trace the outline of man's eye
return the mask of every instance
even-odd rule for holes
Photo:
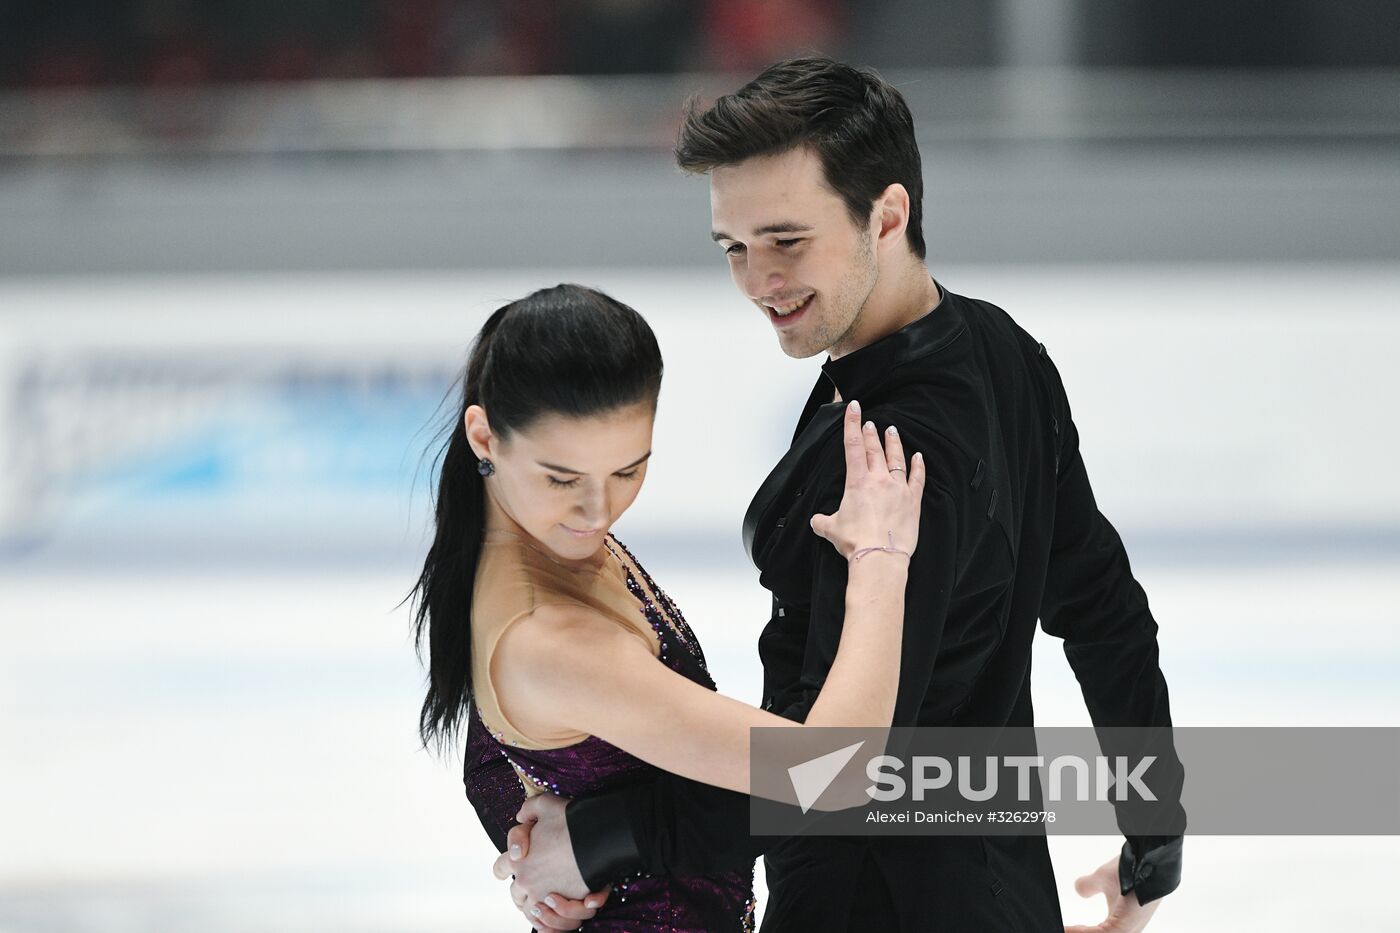
[[[736,244],[732,244],[724,249],[724,253],[729,256],[738,255],[744,248],[742,244]]]
[[[789,248],[801,242],[800,238],[795,239],[780,239],[775,242],[781,248]]]
[[[552,476],[548,476],[547,478],[551,486],[562,488],[569,488],[577,485],[579,481],[577,478],[567,481],[560,480]]]

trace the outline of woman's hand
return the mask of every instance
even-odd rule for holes
[[[886,431],[884,448],[872,422],[861,425],[859,403],[853,400],[847,407],[843,424],[846,476],[843,497],[835,515],[813,515],[810,525],[816,533],[831,542],[847,560],[864,548],[894,548],[912,554],[917,544],[921,500],[926,474],[922,454],[916,454],[907,466],[901,441],[893,425]]]
[[[1092,873],[1078,878],[1075,883],[1075,890],[1082,897],[1091,898],[1096,894],[1102,893],[1107,900],[1108,916],[1102,923],[1091,927],[1082,925],[1064,926],[1064,933],[1140,933],[1162,903],[1161,897],[1144,905],[1138,902],[1136,893],[1131,890],[1125,895],[1120,893],[1118,867],[1120,858],[1116,855]]]

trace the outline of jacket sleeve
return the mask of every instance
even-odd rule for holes
[[[700,874],[747,869],[775,838],[749,835],[749,796],[664,772],[654,779],[630,784],[615,790],[570,800],[565,812],[575,858],[582,876],[591,891],[639,871],[654,874]]]
[[[570,802],[565,812],[576,859],[590,890],[638,870],[658,874],[693,874],[746,868],[780,837],[749,835],[749,796],[664,773],[655,779]],[[919,543],[912,558],[894,725],[913,725],[929,683],[953,585],[957,536],[956,515],[950,494],[932,480],[932,470],[921,510]],[[793,721],[805,721],[834,660],[844,618],[847,563],[823,540],[816,550],[808,639],[800,682],[766,708]],[[844,467],[821,472],[830,478],[813,499],[813,512],[829,513],[836,511],[844,485]],[[908,451],[921,449],[905,439]]]
[[[1171,727],[1167,685],[1159,664],[1157,629],[1144,590],[1135,579],[1119,534],[1097,507],[1079,447],[1079,438],[1060,376],[1047,353],[1040,353],[1049,378],[1056,459],[1056,504],[1051,551],[1040,613],[1042,629],[1064,641],[1064,652],[1078,682],[1095,727]],[[1129,836],[1120,856],[1120,891],[1136,890],[1141,904],[1171,893],[1180,884],[1182,835],[1186,820],[1179,801],[1185,772],[1173,749],[1160,764],[1166,771],[1163,817],[1170,830],[1160,835]]]

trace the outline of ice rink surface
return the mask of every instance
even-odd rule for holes
[[[237,482],[192,496],[109,477],[32,502],[24,476],[8,473],[4,514],[13,539],[0,575],[0,933],[79,931],[491,931],[525,929],[488,867],[494,855],[462,796],[459,759],[438,760],[419,748],[415,728],[423,683],[400,602],[415,577],[425,487],[410,493],[416,439],[405,482],[349,487],[298,512],[299,486],[285,483],[264,501],[253,468]],[[1400,266],[1117,266],[933,268],[948,289],[998,303],[1048,347],[1066,381],[1100,507],[1120,530],[1160,628],[1161,656],[1177,725],[1400,725],[1400,491],[1393,412],[1400,395]],[[563,278],[600,285],[645,313],[655,328],[668,364],[649,486],[617,531],[689,617],[723,691],[754,702],[761,682],[755,643],[768,603],[738,545],[738,525],[749,495],[783,449],[818,362],[783,359],[758,312],[744,306],[718,268],[712,274],[573,270],[543,274],[8,280],[0,284],[0,344],[11,373],[34,355],[123,347],[199,360],[210,353],[456,360],[468,337],[499,301]],[[1189,837],[1181,889],[1165,901],[1150,929],[1164,931],[1400,930],[1390,892],[1400,859],[1395,837]],[[1040,633],[1032,670],[1038,725],[1088,724],[1077,686],[1055,639]],[[1074,894],[1073,880],[1117,854],[1117,838],[1051,836],[1066,922],[1096,922],[1103,908]],[[11,417],[0,429],[12,454],[27,447],[26,423]],[[125,416],[94,401],[74,427]]]

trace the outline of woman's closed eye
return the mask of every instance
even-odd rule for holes
[[[550,485],[557,488],[571,488],[577,485],[579,481],[578,477],[565,481],[552,476],[547,476]],[[636,479],[640,472],[640,467],[631,471],[614,473],[614,476],[628,481]]]

